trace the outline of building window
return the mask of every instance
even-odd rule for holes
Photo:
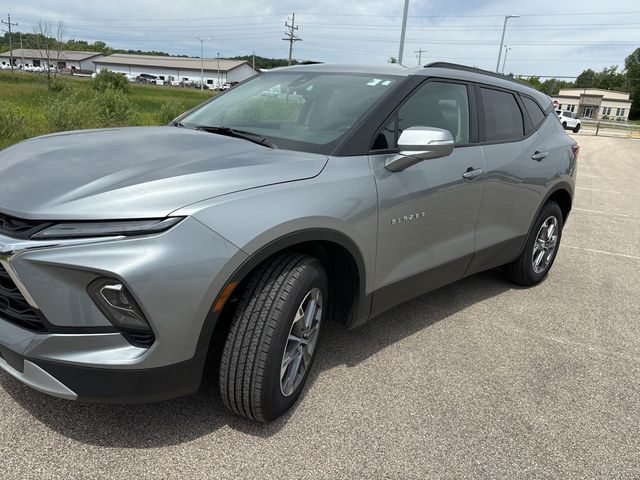
[[[625,113],[625,109],[623,108],[617,108],[616,111],[616,116],[623,117],[624,117]]]
[[[574,104],[570,104],[568,105],[567,106],[567,110],[573,112],[575,112],[575,106]]]
[[[602,115],[605,116],[609,116],[611,113],[611,107],[602,107]]]

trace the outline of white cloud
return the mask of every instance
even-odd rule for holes
[[[223,0],[174,0],[165,3],[153,0],[94,2],[79,2],[68,0],[48,0],[44,7],[41,1],[22,0],[11,13],[22,29],[27,31],[40,19],[51,21],[64,20],[71,35],[77,39],[101,40],[120,48],[161,50],[176,54],[199,55],[199,43],[193,36],[200,35],[212,38],[206,44],[206,55],[212,57],[218,52],[223,56],[255,53],[264,56],[285,58],[288,52],[287,43],[281,40],[287,14],[295,10],[301,41],[294,45],[295,58],[334,62],[369,63],[385,63],[390,56],[397,56],[403,0],[345,2],[336,0],[298,1],[243,0],[238,2]],[[506,70],[515,73],[547,75],[575,75],[587,67],[599,69],[612,64],[622,65],[625,57],[640,45],[640,7],[635,0],[620,0],[606,3],[593,0],[570,1],[538,0],[534,2],[451,0],[412,0],[405,52],[405,64],[417,64],[414,51],[420,48],[427,50],[422,63],[438,60],[469,64],[495,70],[503,14],[521,14],[520,18],[510,20],[505,42],[510,48]],[[608,13],[597,15],[561,15],[571,13]]]

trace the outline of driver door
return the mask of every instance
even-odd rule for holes
[[[476,223],[483,196],[485,163],[480,146],[472,145],[477,137],[473,127],[475,110],[469,106],[474,93],[468,84],[451,81],[427,80],[395,112],[376,136],[370,158],[370,162],[378,189],[378,241],[375,286],[372,311],[375,315],[396,304],[462,278],[474,252]],[[426,126],[449,130],[454,138],[455,146],[450,156],[422,161],[399,172],[391,172],[384,167],[390,156],[397,155],[397,141],[403,130],[413,126]]]

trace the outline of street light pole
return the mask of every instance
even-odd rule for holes
[[[521,16],[517,15],[506,15],[504,19],[502,34],[500,46],[498,59],[496,67],[496,73],[499,73],[501,56],[502,54],[502,50],[504,45],[504,41],[506,29],[506,27],[508,19],[513,18],[518,18]]]
[[[201,92],[205,91],[204,90],[204,62],[203,47],[204,41],[206,41],[210,40],[209,36],[204,38],[196,36],[195,38],[199,40],[201,44]]]
[[[408,14],[409,0],[405,0],[404,7],[402,26],[400,42],[398,58],[398,64],[401,65],[403,61],[403,54],[405,39],[407,19]]]
[[[503,62],[502,69],[501,73],[504,74],[505,67],[508,53],[511,49],[511,47],[509,47],[506,45],[504,45],[505,52]]]

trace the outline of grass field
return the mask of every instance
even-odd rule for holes
[[[180,113],[210,98],[214,93],[210,91],[203,92],[193,88],[183,88],[151,85],[131,84],[129,92],[125,95],[129,109],[125,115],[107,125],[96,124],[94,117],[80,121],[51,121],[54,116],[72,116],[92,108],[97,93],[93,90],[91,79],[65,76],[58,76],[61,91],[48,91],[46,80],[42,75],[28,73],[0,71],[0,148],[30,137],[67,129],[66,125],[76,128],[89,128],[97,126],[118,126],[163,124]],[[65,108],[65,102],[71,98],[74,105]],[[56,105],[62,106],[56,113],[51,111]]]

